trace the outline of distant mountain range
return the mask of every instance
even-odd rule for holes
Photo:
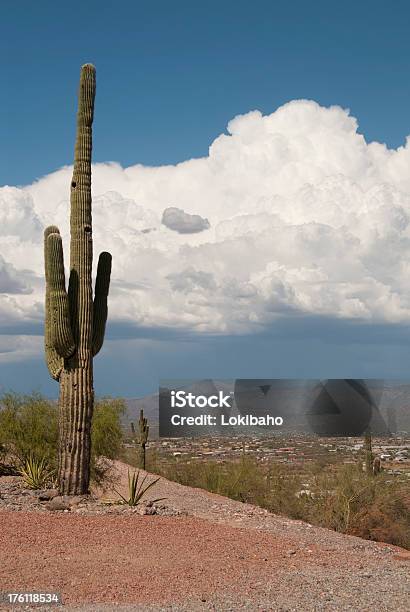
[[[148,422],[150,429],[150,437],[154,438],[158,437],[159,413],[159,408],[158,393],[141,398],[133,399],[125,399],[127,410],[122,419],[122,423],[124,428],[127,432],[131,433],[131,423],[132,421],[137,429],[138,425],[139,415],[142,408],[144,412],[144,417],[148,418]]]

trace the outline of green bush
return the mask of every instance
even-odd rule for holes
[[[118,457],[120,453],[122,442],[121,416],[125,414],[126,408],[124,400],[120,399],[115,399],[105,398],[97,401],[94,408],[94,412],[92,428],[92,447],[94,456],[103,456],[113,460]]]
[[[0,399],[0,445],[3,449],[3,454],[13,464],[20,467],[31,457],[39,460],[44,458],[50,466],[56,467],[58,429],[56,405],[36,393],[29,395],[22,395],[14,393],[6,393]]]
[[[300,495],[300,491],[304,490],[303,480],[300,474],[289,466],[277,463],[271,463],[268,468],[268,491],[265,502],[263,506],[273,513],[283,515],[295,519],[303,520],[306,516],[306,506],[309,502],[310,498],[304,495]]]
[[[100,483],[109,476],[109,463],[106,459],[115,459],[120,456],[122,447],[123,435],[121,424],[121,416],[126,412],[126,405],[123,399],[117,399],[105,398],[95,402],[92,427],[91,468],[91,478],[96,482]]]
[[[0,462],[9,462],[19,469],[24,466],[29,458],[39,461],[43,460],[53,469],[57,468],[58,446],[58,412],[56,403],[46,399],[36,392],[29,395],[22,395],[14,393],[6,393],[0,399]],[[96,402],[92,427],[92,461],[91,469],[94,479],[99,481],[105,476],[107,464],[101,458],[115,459],[119,456],[122,442],[121,416],[125,411],[125,401],[118,399],[101,399]]]
[[[161,468],[161,473],[168,478],[187,485],[204,489],[239,501],[263,505],[267,504],[267,478],[255,459],[244,456],[241,460],[221,463],[215,461],[199,462],[187,462],[176,460],[170,462]]]
[[[386,542],[410,549],[410,501],[406,491],[407,483],[403,483],[399,477],[381,472],[375,476],[365,473],[360,465],[343,465],[336,469],[323,471],[315,475],[311,484],[313,498],[308,500],[303,518],[311,523],[363,538]]]

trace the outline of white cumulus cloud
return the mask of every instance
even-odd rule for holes
[[[410,318],[409,278],[410,268],[410,140],[394,151],[379,143],[367,143],[359,133],[356,120],[340,107],[325,108],[312,101],[300,100],[285,104],[267,117],[255,110],[229,121],[227,131],[213,141],[207,157],[189,160],[174,166],[146,167],[139,165],[123,168],[114,162],[93,165],[93,213],[95,256],[103,249],[113,254],[113,280],[109,304],[111,321],[126,322],[145,327],[177,327],[199,332],[232,333],[251,332],[273,323],[276,317],[295,312],[383,322],[408,322]],[[69,189],[72,167],[65,167],[24,188],[4,187],[0,191],[0,310],[9,322],[41,320],[44,287],[43,272],[42,229],[49,224],[58,224],[62,233],[68,262],[69,234]]]

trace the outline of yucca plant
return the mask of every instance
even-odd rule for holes
[[[32,455],[31,455],[26,458],[23,466],[19,471],[27,488],[32,489],[42,489],[55,482],[55,471],[49,465],[47,461],[44,457],[39,459]]]
[[[128,498],[126,498],[115,489],[116,493],[120,496],[121,500],[118,503],[131,506],[137,506],[150,488],[151,488],[161,479],[158,478],[146,485],[144,484],[148,476],[146,473],[140,481],[140,474],[139,470],[135,472],[131,475],[128,469]],[[150,501],[152,504],[163,500],[166,498],[158,498]]]

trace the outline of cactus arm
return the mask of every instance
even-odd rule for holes
[[[59,229],[55,226],[50,226],[45,229],[44,236],[44,252],[45,274],[46,285],[45,286],[45,321],[44,338],[46,363],[51,377],[55,380],[59,380],[60,375],[63,365],[63,359],[59,356],[52,343],[51,336],[50,296],[50,291],[48,273],[48,243],[47,239],[50,234],[54,233],[59,234]]]
[[[68,297],[65,287],[65,280],[62,241],[59,233],[50,233],[47,238],[47,258],[46,262],[49,291],[49,310],[50,338],[51,344],[61,358],[69,358],[75,351],[76,347],[73,339],[70,325],[70,321]]]
[[[92,127],[96,86],[95,69],[91,64],[85,64],[81,70],[78,104],[77,124],[74,165],[71,187],[71,204],[70,227],[71,236],[70,253],[70,266],[69,297],[72,333],[77,347],[78,364],[83,368],[91,360],[93,313],[92,284],[92,227],[91,204],[91,173]]]
[[[87,494],[89,490],[91,450],[91,429],[94,407],[93,366],[93,351],[98,352],[102,345],[107,315],[107,301],[112,257],[107,252],[101,255],[98,268],[95,297],[93,302],[92,271],[93,247],[92,238],[91,185],[92,121],[93,123],[95,88],[95,68],[90,63],[81,67],[77,120],[76,142],[70,199],[71,206],[70,223],[70,274],[68,294],[65,289],[63,250],[58,228],[51,226],[45,232],[46,289],[45,338],[46,359],[51,376],[59,381],[59,433],[58,486],[61,495]],[[96,323],[94,330],[93,319]]]
[[[148,440],[149,428],[148,424],[148,420],[143,415],[143,409],[141,409],[140,414],[139,424],[140,442],[141,446],[142,444],[144,447]]]
[[[107,299],[109,291],[109,287],[111,270],[111,264],[112,258],[110,253],[106,252],[102,252],[99,257],[97,272],[93,310],[93,332],[92,351],[94,356],[99,352],[103,344],[108,311],[107,304]]]

